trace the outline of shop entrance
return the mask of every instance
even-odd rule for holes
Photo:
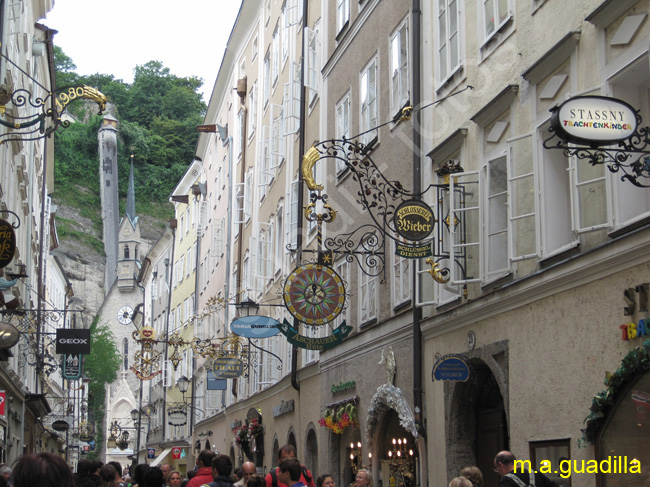
[[[448,457],[448,475],[450,479],[459,475],[462,468],[476,465],[482,472],[484,479],[484,487],[498,487],[499,477],[493,470],[493,458],[500,451],[509,449],[509,439],[505,407],[500,387],[493,373],[485,363],[479,360],[473,360],[471,378],[465,383],[454,384],[453,398],[448,413],[450,434],[447,438]]]

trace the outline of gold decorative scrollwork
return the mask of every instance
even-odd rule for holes
[[[307,185],[308,189],[314,191],[319,191],[325,188],[321,185],[316,183],[314,177],[314,173],[313,168],[315,164],[320,158],[320,153],[316,148],[312,146],[303,157],[302,173],[303,179]]]
[[[448,283],[451,277],[445,277],[443,271],[440,267],[438,263],[434,262],[432,258],[426,258],[425,263],[431,266],[431,269],[425,271],[437,282],[443,284]]]

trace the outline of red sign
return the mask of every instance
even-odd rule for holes
[[[0,391],[0,416],[4,417],[5,415],[5,409],[6,395],[6,391]]]
[[[180,459],[181,457],[181,448],[177,447],[176,447],[172,449],[172,458],[175,459]]]

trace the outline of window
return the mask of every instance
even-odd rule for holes
[[[251,288],[251,277],[250,260],[250,256],[249,251],[246,251],[243,261],[242,266],[242,291],[241,298],[244,299],[248,298],[255,299],[255,297],[250,294],[249,291]]]
[[[271,165],[270,169],[274,169],[282,165],[285,159],[284,138],[284,123],[283,108],[278,105],[272,104],[270,110],[270,117],[271,121],[270,136]]]
[[[320,47],[319,32],[316,28],[313,30],[306,27],[306,45],[305,49],[306,55],[306,66],[305,81],[306,87],[310,89],[309,105],[311,105],[318,94],[320,73],[320,56],[319,58]]]
[[[350,13],[350,5],[349,0],[337,0],[336,21],[336,30],[337,34],[340,33],[343,28],[345,28],[349,21]]]
[[[282,10],[281,16],[282,48],[282,62],[284,66],[284,64],[288,58],[289,46],[289,26],[288,17],[289,11],[285,3]]]
[[[245,182],[244,205],[244,214],[246,222],[250,221],[252,213],[253,184],[253,179],[252,170],[249,170],[245,176]]]
[[[348,138],[350,135],[350,94],[349,91],[336,106],[336,138],[339,139]],[[337,158],[336,161],[336,166],[337,174],[343,172],[347,167],[344,161]]]
[[[377,318],[377,277],[366,274],[365,270],[361,265],[359,268],[359,297],[360,295],[359,321],[362,325]]]
[[[274,272],[278,272],[281,271],[282,264],[283,258],[284,246],[283,242],[284,232],[283,224],[284,225],[283,215],[284,209],[281,203],[278,207],[275,219],[274,231],[275,231],[274,257],[275,265]]]
[[[375,58],[364,70],[361,75],[360,84],[360,95],[361,109],[360,120],[361,142],[365,144],[368,144],[377,138],[377,130],[371,130],[378,125],[377,92],[377,61]]]
[[[349,269],[350,265],[344,258],[335,263],[334,269],[344,283],[346,294],[349,294]],[[334,326],[337,327],[341,326],[343,322],[347,320],[347,311],[349,304],[349,300],[346,296],[346,303],[343,309],[339,315],[335,318],[334,322]]]
[[[461,65],[461,41],[459,29],[462,27],[460,7],[461,7],[461,0],[437,0],[438,6],[438,31],[436,56],[437,56],[436,68],[437,74],[437,82],[442,83],[454,74]]]
[[[194,224],[191,212],[191,206],[188,205],[187,209],[186,210],[186,221],[185,234],[189,233],[190,227],[190,226]]]
[[[286,235],[285,242],[294,250],[297,244],[298,224],[300,215],[299,214],[298,200],[299,182],[296,180],[291,183],[289,191],[286,197],[287,204]]]
[[[124,259],[129,259],[130,257],[130,252],[128,244],[124,246]]]
[[[411,300],[411,290],[412,268],[411,260],[400,256],[393,252],[393,273],[392,286],[393,306],[396,307]],[[397,242],[393,241],[393,245],[396,246]]]
[[[255,38],[253,40],[251,48],[251,62],[252,62],[256,59],[258,52],[258,38],[256,35]]]
[[[510,18],[512,14],[511,13],[510,0],[483,0],[484,39],[487,40],[504,25]]]
[[[263,65],[263,104],[265,108],[270,98],[271,78],[271,72],[270,51],[267,50],[264,58]]]
[[[186,273],[186,277],[189,277],[190,274],[193,266],[192,265],[192,261],[193,261],[192,257],[193,249],[194,248],[190,247],[185,257],[186,257],[185,269]]]
[[[247,135],[249,140],[253,137],[255,132],[257,119],[257,82],[254,82],[249,92],[249,97],[248,118],[247,116],[248,124],[248,133]]]
[[[284,135],[297,133],[300,127],[300,108],[301,88],[300,73],[301,69],[299,64],[291,62],[290,81],[284,84],[283,112],[284,124]]]
[[[392,35],[390,43],[391,96],[391,105],[392,113],[395,114],[406,104],[409,99],[409,72],[408,59],[409,55],[408,42],[409,37],[408,28],[408,23],[404,22],[400,28]]]
[[[237,158],[241,158],[242,154],[243,142],[243,138],[245,133],[244,118],[244,114],[243,110],[239,110],[237,117],[237,133],[235,137],[235,153]]]
[[[123,342],[123,365],[124,371],[125,371],[129,370],[128,349],[128,339],[124,337]]]
[[[271,227],[270,224],[265,224],[260,222],[260,227],[265,229],[260,230],[258,245],[258,275],[261,280],[269,280],[272,276],[272,264],[271,260],[272,256],[272,242],[269,237]],[[264,288],[260,286],[260,290]]]
[[[505,155],[489,161],[485,167],[486,193],[486,201],[485,221],[486,231],[485,242],[486,276],[489,280],[491,276],[506,272],[509,268],[508,251],[508,190],[507,158]]]
[[[280,40],[279,39],[278,26],[276,26],[275,30],[272,37],[272,85],[275,86],[277,82],[279,73],[280,54],[279,50],[280,48],[279,44]]]

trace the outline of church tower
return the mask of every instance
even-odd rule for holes
[[[104,280],[104,295],[108,293],[117,277],[118,237],[116,232],[119,222],[118,172],[117,135],[117,120],[109,115],[105,115],[98,133],[98,137],[100,168],[100,191],[103,226],[103,237],[106,260]]]
[[[118,234],[119,235],[117,269],[118,288],[120,292],[131,292],[135,289],[137,278],[140,268],[140,260],[142,256],[140,228],[138,224],[138,218],[135,213],[135,195],[133,165],[133,155],[131,155],[131,161],[128,188],[127,194],[126,215],[120,223]]]

